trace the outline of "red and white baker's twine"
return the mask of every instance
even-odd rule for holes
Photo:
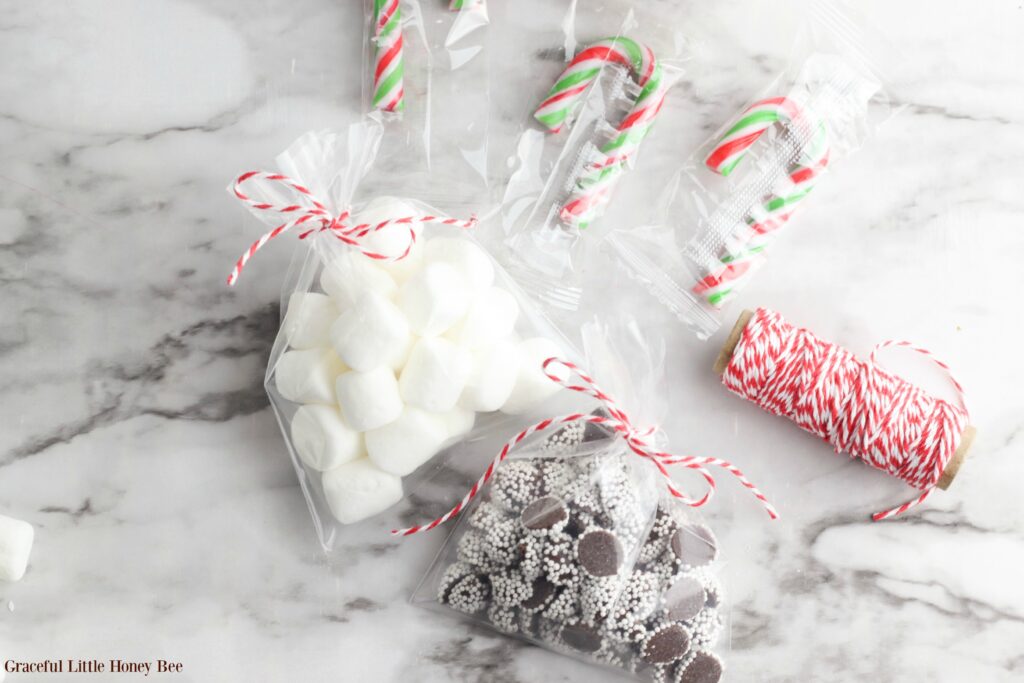
[[[745,328],[721,380],[729,390],[776,415],[786,416],[805,430],[831,443],[837,453],[846,452],[922,491],[916,499],[873,515],[875,522],[898,515],[922,503],[932,493],[958,446],[969,419],[963,390],[947,366],[928,351],[903,341],[886,341],[875,347],[866,363],[857,359],[850,351],[820,339],[807,330],[794,327],[775,312],[760,308]],[[877,366],[877,352],[889,347],[904,347],[927,357],[946,374],[957,394],[959,406],[944,401]]]
[[[368,258],[381,261],[398,261],[404,259],[412,249],[417,239],[416,226],[429,223],[470,228],[476,224],[476,216],[466,220],[428,215],[401,217],[370,224],[347,225],[345,221],[350,217],[350,210],[343,210],[336,216],[304,186],[283,174],[260,171],[250,171],[239,176],[234,183],[233,192],[238,199],[256,211],[295,216],[266,233],[253,243],[237,261],[227,280],[228,286],[233,286],[247,263],[266,243],[291,229],[309,223],[308,229],[299,235],[299,239],[304,239],[314,232],[329,231],[339,240],[355,248]],[[362,242],[367,235],[384,229],[405,226],[409,233],[409,241],[401,253],[390,255],[379,253],[365,247]],[[260,181],[282,186],[289,193],[294,195],[296,202],[284,206],[254,199],[242,191],[243,184],[251,181]]]
[[[588,376],[573,363],[550,357],[543,364],[543,371],[548,378],[567,389],[593,397],[602,403],[608,416],[589,413],[576,413],[540,421],[524,429],[507,442],[461,501],[445,514],[426,524],[404,529],[391,530],[393,535],[406,536],[433,529],[460,514],[488,483],[497,468],[520,443],[533,434],[558,426],[581,421],[601,425],[612,430],[620,436],[634,453],[649,460],[663,476],[665,484],[671,494],[690,506],[699,507],[707,503],[715,493],[716,483],[707,467],[720,467],[735,476],[762,504],[772,519],[777,519],[778,514],[765,495],[745,477],[739,469],[727,461],[718,458],[674,455],[657,449],[649,440],[656,431],[652,428],[640,430],[635,427],[626,413]],[[708,485],[708,490],[699,498],[691,498],[676,487],[667,468],[673,465],[679,465],[700,473]],[[573,373],[583,380],[582,386],[570,383]],[[557,375],[551,371],[552,365],[562,370]]]

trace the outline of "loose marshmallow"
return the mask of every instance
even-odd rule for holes
[[[449,411],[438,414],[439,418],[443,420],[448,430],[449,438],[457,438],[463,436],[471,431],[475,423],[476,415],[475,411],[460,407],[456,407]]]
[[[399,418],[384,427],[370,431],[365,434],[367,452],[371,461],[381,470],[400,476],[408,475],[436,454],[449,436],[448,424],[439,416],[411,406],[406,406]]]
[[[338,408],[334,406],[318,405],[305,405],[297,410],[291,422],[292,445],[300,459],[308,466],[319,471],[329,470],[364,455],[362,436],[345,422]]]
[[[495,411],[502,407],[509,398],[517,381],[520,364],[520,355],[517,343],[510,340],[505,340],[488,347],[477,349],[472,352],[472,369],[460,399],[460,406],[474,411],[485,412]]]
[[[388,273],[362,254],[350,254],[334,263],[326,264],[320,276],[320,287],[331,297],[339,311],[344,311],[354,306],[366,292],[374,292],[388,298],[393,298],[399,287]]]
[[[287,400],[298,403],[317,404],[335,404],[335,379],[348,369],[334,351],[328,348],[316,348],[305,350],[291,350],[282,354],[275,368],[275,382],[278,392]]]
[[[337,378],[336,388],[337,398],[344,420],[356,431],[365,431],[381,427],[400,417],[403,406],[398,384],[393,372],[384,366],[366,372],[350,371]]]
[[[406,281],[419,267],[424,250],[418,241],[413,242],[410,249],[410,230],[419,235],[422,226],[414,222],[410,224],[390,225],[367,234],[363,241],[363,245],[367,250],[390,257],[397,257],[409,249],[409,253],[403,259],[396,261],[380,261],[379,266],[400,284]],[[390,197],[379,197],[370,202],[366,208],[352,218],[352,223],[374,225],[389,220],[421,216],[424,212],[409,203]]]
[[[29,523],[6,516],[0,515],[0,579],[7,581],[18,581],[24,576],[34,538],[34,528]]]
[[[525,412],[535,405],[552,396],[560,389],[560,385],[550,379],[543,371],[543,362],[549,358],[561,356],[561,350],[557,344],[547,338],[535,337],[519,343],[518,353],[520,363],[515,384],[510,396],[501,409],[504,413],[517,414]]]
[[[446,263],[457,270],[474,291],[481,291],[491,286],[494,280],[494,267],[490,257],[478,246],[470,240],[450,237],[440,237],[429,240],[424,247],[424,259],[428,262]]]
[[[322,473],[322,482],[324,495],[335,518],[343,524],[351,524],[373,516],[382,512],[400,501],[403,495],[401,479],[393,474],[384,472],[376,467],[366,458],[361,458]]]
[[[445,336],[460,344],[472,348],[487,346],[512,334],[519,312],[518,303],[512,294],[500,287],[490,287],[482,292],[472,303],[465,318],[448,332]]]
[[[470,291],[466,282],[452,266],[442,263],[427,263],[424,268],[409,279],[401,289],[398,296],[399,305],[408,319],[411,329],[417,334],[423,336],[434,336],[441,335],[461,320],[466,313],[470,302]]]
[[[329,346],[329,329],[338,316],[338,311],[331,298],[323,294],[308,292],[296,292],[291,295],[282,326],[290,347],[297,349],[306,349]]]
[[[363,372],[382,366],[393,367],[400,364],[408,353],[410,342],[409,326],[401,311],[389,300],[380,294],[367,292],[352,307],[341,314],[330,330],[331,344],[342,360],[352,369]]]
[[[419,340],[413,348],[408,360],[402,371],[399,384],[403,401],[432,412],[445,412],[455,407],[470,372],[472,359],[468,351],[443,338],[428,337]]]

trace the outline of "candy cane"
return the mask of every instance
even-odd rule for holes
[[[485,0],[451,0],[449,8],[452,11],[457,11],[466,8],[485,7]]]
[[[599,148],[601,160],[587,167],[576,181],[573,191],[560,213],[561,219],[568,225],[584,230],[602,211],[609,199],[614,186],[625,171],[653,126],[654,122],[664,103],[668,88],[661,67],[651,54],[655,68],[646,82],[639,84],[643,87],[628,115],[617,127],[617,133],[614,137]]]
[[[706,160],[706,164],[711,170],[726,177],[736,168],[749,150],[767,130],[780,123],[784,125],[805,120],[802,109],[794,100],[784,97],[777,97],[759,101],[750,106],[726,132]]]
[[[403,79],[404,67],[402,51],[403,45],[400,5],[399,0],[374,0],[373,23],[374,65],[373,94],[373,106],[377,109],[388,112],[398,112],[404,109],[404,92]]]
[[[692,289],[713,307],[720,308],[736,295],[764,262],[763,252],[780,229],[787,223],[801,203],[811,192],[827,168],[830,156],[829,134],[823,122],[815,122],[794,102],[786,98],[775,98],[756,103],[745,112],[737,123],[728,130],[706,161],[708,167],[724,176],[729,175],[742,160],[749,149],[773,124],[782,123],[795,127],[802,138],[813,131],[813,137],[806,143],[786,176],[780,179],[763,202],[753,207],[744,219],[745,224],[741,233],[731,236],[731,245],[724,250],[716,267]]]
[[[587,90],[607,64],[617,64],[628,68],[642,88],[646,86],[657,70],[657,62],[652,52],[632,39],[620,37],[602,39],[587,47],[575,56],[558,79],[534,114],[535,118],[551,133],[558,133],[573,116],[581,103]]]

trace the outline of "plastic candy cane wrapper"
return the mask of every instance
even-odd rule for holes
[[[492,35],[486,0],[364,0],[363,112],[374,112],[385,124],[385,135],[378,153],[378,173],[371,173],[365,183],[386,192],[389,174],[397,169],[403,176],[403,195],[441,205],[445,209],[476,201],[481,208],[494,199],[485,193],[489,182],[488,155],[490,105],[489,65]]]
[[[301,238],[297,263],[283,294],[283,321],[267,368],[266,386],[325,550],[331,549],[341,528],[382,513],[406,498],[406,479],[453,443],[526,418],[518,417],[559,392],[541,371],[544,358],[573,352],[473,238],[474,220],[442,216],[426,205],[406,198],[381,196],[355,201],[384,133],[379,122],[368,121],[341,132],[307,134],[276,160],[279,171],[242,174],[229,190],[260,219],[275,227],[242,255],[228,281],[257,276],[261,264],[247,265],[250,258],[270,240],[290,231]]]
[[[799,222],[800,208],[814,200],[814,187],[830,181],[830,173],[867,142],[880,124],[894,113],[873,58],[889,50],[882,41],[855,27],[833,3],[812,3],[809,24],[791,65],[734,116],[682,166],[658,205],[665,207],[653,224],[610,232],[606,242],[632,276],[646,286],[653,295],[704,338],[721,325],[721,312],[749,283],[766,259],[769,248],[792,223]]]
[[[584,331],[588,360],[616,386],[616,399],[582,371],[553,359],[545,364],[552,379],[599,401],[600,408],[545,422],[493,470],[493,475],[458,515],[452,532],[412,601],[467,618],[557,652],[631,673],[642,680],[712,683],[719,681],[726,665],[726,604],[718,573],[718,541],[694,509],[707,501],[715,486],[709,470],[725,466],[764,501],[764,497],[729,464],[715,459],[671,456],[660,449],[661,435],[654,429],[639,427],[632,418],[651,409],[662,393],[655,388],[661,375],[661,348],[652,348],[650,333],[635,325],[594,326]],[[676,463],[704,476],[705,493],[690,497],[670,478],[667,469]]]
[[[656,123],[674,83],[680,78],[687,49],[685,37],[674,27],[683,23],[643,3],[631,8],[619,2],[572,3],[561,23],[566,32],[559,43],[547,47],[564,50],[564,60],[546,65],[545,72],[534,79],[529,111],[522,117],[530,124],[519,137],[513,157],[514,172],[504,194],[502,216],[509,267],[536,298],[558,309],[576,310],[582,289],[580,266],[587,247],[599,241],[600,219],[610,203],[615,202],[616,188],[634,168],[645,147],[658,144],[647,140],[655,136]]]

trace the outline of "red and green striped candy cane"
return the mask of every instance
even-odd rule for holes
[[[452,11],[458,11],[464,9],[470,9],[480,7],[485,7],[485,0],[451,0],[449,8]]]
[[[730,239],[731,244],[723,251],[717,266],[695,286],[693,291],[704,298],[713,307],[720,308],[738,293],[764,261],[763,252],[777,233],[791,218],[802,201],[808,196],[829,166],[830,148],[827,129],[823,122],[816,122],[798,105],[786,97],[758,102],[745,112],[738,123],[729,130],[708,158],[707,165],[725,176],[732,172],[752,145],[773,125],[781,122],[793,126],[798,134],[811,135],[789,172],[775,186],[762,203],[753,207],[745,218],[742,230]]]
[[[749,150],[760,138],[763,134],[777,124],[785,126],[806,120],[802,109],[792,98],[776,97],[759,101],[750,106],[724,134],[706,160],[706,165],[713,171],[723,176],[728,176],[741,162]]]
[[[373,107],[379,110],[389,112],[401,112],[404,108],[404,93],[403,76],[404,70],[400,4],[398,0],[373,0],[373,36],[374,52]]]
[[[639,83],[642,89],[629,113],[617,127],[615,136],[599,148],[600,159],[586,168],[576,182],[573,191],[560,213],[561,220],[568,225],[581,229],[585,228],[602,213],[614,187],[639,149],[640,145],[649,133],[664,103],[668,88],[664,78],[662,68],[648,48],[643,48],[654,68],[649,77]]]
[[[657,68],[657,63],[652,52],[632,39],[620,37],[602,39],[590,45],[577,54],[562,73],[534,114],[535,118],[551,133],[558,133],[573,118],[587,91],[607,64],[616,64],[629,69],[640,86],[645,86],[653,77]]]

